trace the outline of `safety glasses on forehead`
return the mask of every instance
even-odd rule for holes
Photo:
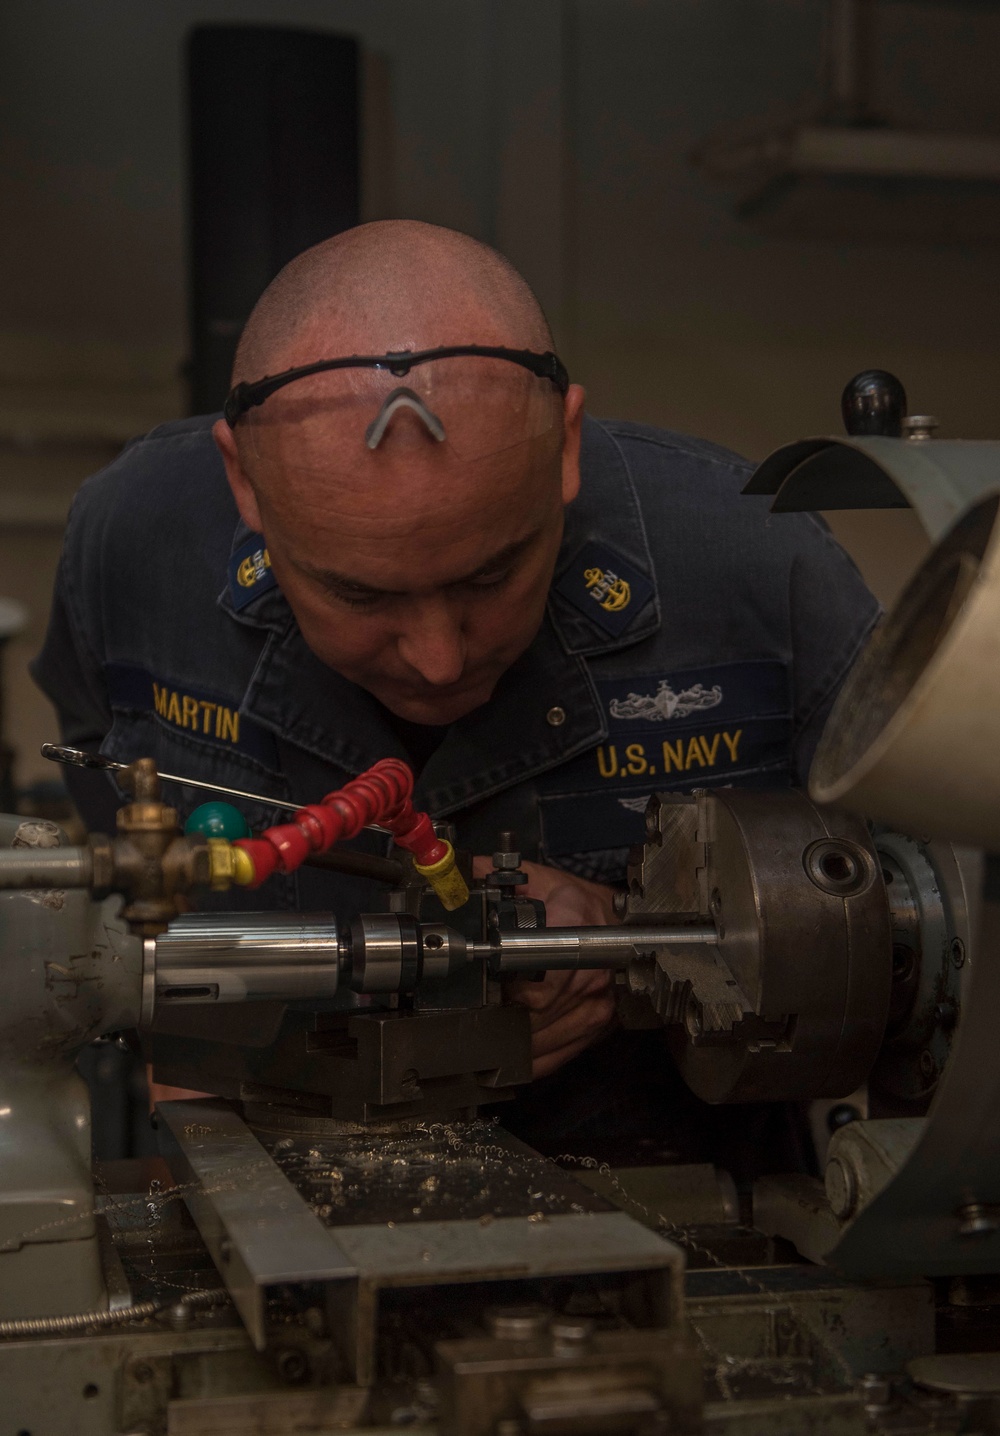
[[[541,353],[495,346],[463,345],[441,347],[420,351],[402,351],[374,356],[352,356],[319,361],[290,369],[254,382],[241,382],[232,389],[224,403],[223,416],[231,429],[239,419],[279,390],[296,381],[332,371],[351,369],[367,369],[384,371],[396,378],[406,378],[415,367],[434,361],[468,357],[501,360],[520,366],[540,378],[549,380],[561,394],[565,394],[569,384],[568,372],[554,352]]]
[[[236,386],[225,406],[226,421],[240,433],[244,459],[263,472],[360,475],[370,466],[423,461],[433,454],[440,467],[526,453],[525,446],[559,434],[568,375],[555,354],[476,345],[455,346],[317,361],[256,382]]]

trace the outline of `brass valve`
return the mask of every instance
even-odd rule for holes
[[[117,772],[117,781],[134,799],[117,812],[118,836],[112,840],[96,835],[91,841],[94,865],[94,888],[123,892],[128,899],[123,915],[135,932],[143,936],[157,936],[183,908],[183,894],[195,886],[208,886],[213,877],[209,845],[204,838],[182,835],[176,810],[162,802],[160,779],[152,758],[140,758]]]

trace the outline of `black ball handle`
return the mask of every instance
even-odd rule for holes
[[[890,437],[901,437],[903,419],[907,416],[907,399],[905,390],[899,379],[889,372],[880,370],[868,370],[855,375],[844,388],[841,400],[841,407],[845,431],[852,436],[876,435]]]

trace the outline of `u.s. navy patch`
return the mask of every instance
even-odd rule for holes
[[[653,591],[653,584],[617,553],[608,547],[594,542],[587,544],[577,553],[566,572],[555,586],[557,592],[612,636],[622,633],[642,610]]]
[[[274,735],[239,711],[238,701],[165,677],[156,677],[137,665],[110,663],[104,669],[112,709],[152,714],[169,729],[176,730],[224,749],[243,754],[273,770],[277,767],[276,745]]]
[[[543,776],[539,783],[543,847],[549,856],[625,846],[642,840],[644,810],[652,792],[727,785],[750,786],[787,786],[791,780],[791,706],[788,669],[783,662],[762,660],[596,681],[608,724],[608,740]]]
[[[233,607],[238,611],[278,585],[272,571],[270,557],[262,535],[254,534],[234,552],[229,561],[229,586]]]

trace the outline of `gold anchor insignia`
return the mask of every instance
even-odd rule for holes
[[[603,609],[613,612],[623,609],[629,604],[631,597],[631,591],[629,583],[622,579],[615,578],[614,582],[610,585],[607,596],[601,603]]]
[[[588,568],[584,574],[586,586],[592,597],[608,612],[617,612],[627,607],[631,599],[631,588],[627,581],[618,577],[612,570],[605,571],[599,568]]]
[[[266,569],[270,568],[270,558],[267,549],[257,551],[243,560],[240,564],[237,571],[237,581],[243,588],[250,588],[262,578]]]

